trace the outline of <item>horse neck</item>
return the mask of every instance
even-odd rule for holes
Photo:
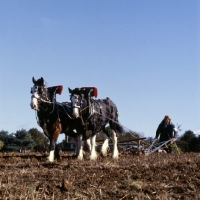
[[[88,112],[91,100],[89,98],[85,98],[83,102],[83,105],[81,107],[82,112],[85,114]]]
[[[84,118],[88,118],[91,114],[93,111],[92,105],[95,105],[95,103],[93,99],[89,97],[85,98],[83,105],[81,108],[81,114]]]
[[[57,106],[52,104],[43,103],[43,106],[39,108],[41,109],[38,112],[37,110],[37,115],[39,119],[40,124],[41,122],[44,123],[44,120],[51,120],[55,121],[58,117],[59,118],[57,110]]]
[[[58,115],[60,115],[68,118],[71,119],[72,112],[71,107],[71,102],[64,102],[60,103],[56,103],[56,106]]]
[[[41,102],[40,105],[40,111],[38,112],[45,113],[47,115],[51,114],[56,111],[54,110],[56,109],[55,106],[56,108],[55,103],[51,103]]]

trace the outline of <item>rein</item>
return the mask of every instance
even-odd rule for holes
[[[65,114],[67,114],[67,116],[71,119],[75,119],[71,117],[65,109],[62,103],[57,103],[61,106],[62,106],[63,109]]]

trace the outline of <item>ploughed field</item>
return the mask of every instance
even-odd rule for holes
[[[176,154],[170,154],[156,153],[149,155],[133,155],[131,152],[121,153],[118,160],[113,160],[110,154],[106,157],[99,156],[97,161],[90,161],[87,154],[83,161],[77,161],[73,153],[66,153],[62,152],[60,160],[50,163],[47,160],[47,154],[33,153],[0,153],[0,199],[6,200],[7,199],[29,199],[46,199],[57,200],[93,199],[113,199],[132,199],[136,200],[143,199],[150,199],[154,200],[158,199],[173,200],[182,199],[186,200],[200,199],[200,153]]]

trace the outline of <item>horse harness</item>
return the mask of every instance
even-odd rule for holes
[[[68,115],[68,117],[72,119],[72,118],[68,113],[70,111],[69,104],[68,102],[61,103],[57,103],[56,100],[56,93],[58,89],[59,88],[55,88],[52,95],[51,94],[49,99],[48,90],[52,88],[50,88],[42,87],[41,85],[40,90],[40,95],[41,93],[40,101],[49,105],[47,106],[46,105],[46,109],[42,106],[39,103],[40,108],[45,112],[47,112],[50,104],[51,105],[54,107],[52,109],[48,114],[47,113],[45,118],[40,120],[37,114],[36,119],[36,120],[38,124],[44,131],[47,136],[50,136],[47,129],[47,125],[50,121],[49,119],[51,115],[52,115],[55,110],[55,106],[59,107],[58,106],[60,105],[62,107],[63,111],[64,114]],[[56,118],[54,125],[53,123],[53,128],[55,131],[59,129],[61,129],[62,126],[60,120],[59,112],[63,112],[59,109],[58,108],[56,112],[57,116],[57,120]],[[43,120],[43,122],[42,124],[41,120]],[[68,112],[67,111],[68,109]],[[43,126],[42,125],[43,123]]]
[[[105,99],[99,99],[99,101],[95,100],[97,99],[90,98],[89,94],[88,97],[89,98],[85,100],[88,102],[88,106],[87,106],[81,110],[80,111],[80,115],[81,121],[83,126],[85,126],[85,129],[88,130],[88,126],[89,124],[88,119],[95,113],[99,114],[99,115],[103,116],[103,111],[107,112],[110,112],[108,113],[111,114],[114,112],[114,109],[112,105],[111,106],[111,101],[108,97]],[[87,109],[88,107],[88,115],[86,119],[84,119],[83,114],[83,110]],[[107,111],[107,109],[103,110],[101,103],[101,102],[106,104],[108,109],[109,107],[110,109]],[[81,104],[80,109],[83,104],[84,97],[83,96],[83,95],[79,95],[82,97],[81,100]],[[97,104],[99,109],[99,113],[95,108],[95,104]]]

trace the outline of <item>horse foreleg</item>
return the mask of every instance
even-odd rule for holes
[[[118,159],[119,155],[119,154],[117,146],[117,138],[116,133],[113,129],[112,131],[112,135],[113,143],[113,157],[112,155],[113,159]]]
[[[74,137],[75,144],[76,142],[75,149],[75,154],[78,155],[79,150],[79,146],[78,139],[77,136],[75,139]]]
[[[91,152],[91,141],[89,137],[86,141],[87,144],[90,152]]]
[[[50,145],[49,152],[50,150],[49,157],[48,158],[50,162],[53,162],[55,158],[55,154],[54,156],[56,142],[54,140],[50,140]]]
[[[97,158],[97,154],[95,149],[96,145],[96,135],[92,135],[94,136],[90,137],[91,145],[91,151],[90,156],[90,160],[96,160]]]
[[[77,158],[78,160],[82,160],[83,158],[83,149],[84,141],[82,139],[83,136],[82,135],[78,135],[77,137],[78,143],[77,141],[78,146],[77,144],[78,148],[78,153]]]
[[[49,160],[51,162],[53,162],[55,158],[55,153],[54,155],[57,140],[60,133],[61,133],[62,129],[61,123],[59,119],[57,119],[55,123],[54,123],[52,128],[53,130],[48,132],[47,129],[45,130],[48,135],[50,139],[50,147],[49,151],[50,149]]]
[[[104,133],[103,134],[104,141],[101,148],[101,153],[103,156],[107,156],[107,151],[109,147],[108,143],[109,141],[109,140],[108,136]]]
[[[49,157],[48,158],[50,162],[54,162],[55,157],[54,154],[55,150],[51,150],[49,154]]]

